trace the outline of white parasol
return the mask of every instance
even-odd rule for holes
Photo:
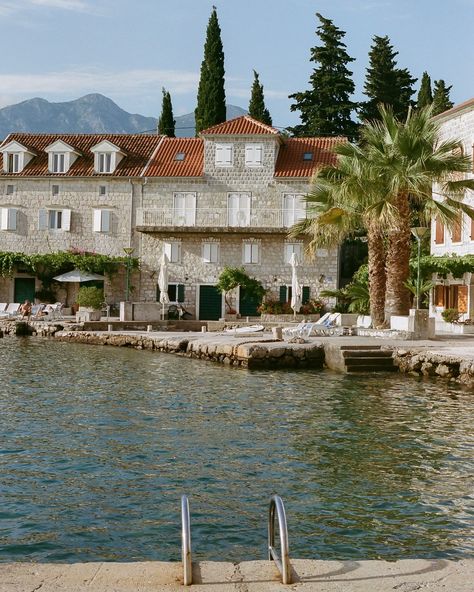
[[[80,283],[90,281],[101,281],[105,279],[105,277],[101,275],[93,273],[87,272],[82,271],[78,269],[75,269],[71,271],[57,276],[53,279],[59,282],[63,282]]]
[[[170,302],[168,294],[168,265],[169,261],[167,256],[164,252],[161,259],[160,270],[158,280],[158,284],[160,291],[160,302],[162,305],[162,320],[164,320],[165,310],[165,304],[168,304]]]
[[[298,311],[300,311],[302,303],[302,288],[299,282],[297,274],[297,268],[299,264],[298,259],[296,253],[292,253],[290,261],[290,264],[292,268],[292,293],[290,305],[294,312],[295,317]]]

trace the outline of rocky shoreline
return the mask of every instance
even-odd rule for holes
[[[405,348],[396,348],[393,355],[395,363],[398,367],[400,372],[415,376],[438,377],[469,386],[474,388],[474,360],[455,355],[432,352],[428,350],[409,350]]]

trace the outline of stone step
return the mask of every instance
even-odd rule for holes
[[[359,366],[369,366],[371,365],[379,367],[382,366],[393,366],[393,358],[383,357],[376,358],[372,357],[356,357],[352,358],[345,358],[345,363],[346,367]]]
[[[365,365],[355,366],[346,367],[346,373],[354,374],[355,373],[392,372],[399,370],[396,366],[377,366],[370,364]]]
[[[371,357],[378,358],[376,357],[385,358],[392,358],[392,352],[389,350],[345,350],[341,352],[345,359],[355,358],[362,357]]]
[[[341,345],[340,348],[341,351],[354,351],[373,350],[378,350],[382,349],[380,345]]]

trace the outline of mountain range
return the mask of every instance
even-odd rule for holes
[[[11,132],[54,133],[135,133],[148,131],[152,132],[156,130],[157,118],[143,116],[139,114],[132,114],[122,109],[111,99],[101,94],[89,94],[72,101],[53,103],[41,98],[34,98],[0,109],[0,138],[4,138]],[[194,113],[175,117],[176,123],[176,137],[191,137],[195,135],[195,127]],[[227,120],[247,113],[244,109],[233,105],[227,105]]]

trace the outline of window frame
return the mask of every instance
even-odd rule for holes
[[[294,247],[298,247],[298,251],[296,254],[300,263],[304,262],[303,261],[303,243],[295,241],[293,242],[284,242],[284,248],[283,259],[285,264],[289,265],[291,263],[291,254],[295,252]],[[290,246],[292,249],[290,257],[287,257],[289,248]]]
[[[202,243],[201,254],[202,260],[204,264],[218,264],[220,260],[220,243],[217,241],[203,241]],[[206,257],[205,249],[209,247],[209,257]],[[213,260],[213,249],[215,256],[215,260]]]
[[[259,265],[261,261],[261,246],[260,242],[254,241],[245,241],[242,246],[242,265]],[[246,250],[250,248],[250,255],[249,260],[246,260]]]
[[[229,168],[233,167],[234,159],[234,145],[231,143],[224,143],[220,142],[215,144],[215,164],[216,168]],[[227,160],[222,159],[218,159],[219,150],[225,150],[230,152],[230,158]]]
[[[52,152],[52,168],[50,172],[60,174],[65,173],[67,169],[66,156],[66,152]]]
[[[176,264],[181,264],[182,260],[182,244],[180,240],[171,240],[169,241],[164,241],[163,246],[163,252],[168,256],[169,263]]]
[[[245,146],[244,159],[245,157],[245,166],[249,168],[262,168],[263,166],[264,147],[262,143],[255,142],[253,143],[246,143]],[[255,155],[257,150],[261,151],[260,152],[260,160],[255,159]],[[248,152],[251,151],[253,159],[248,159]]]

